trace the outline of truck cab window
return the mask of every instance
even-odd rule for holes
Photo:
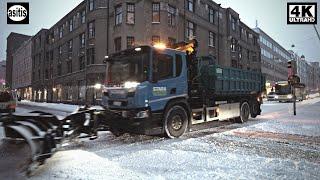
[[[162,54],[155,52],[153,60],[153,68],[154,74],[157,74],[157,79],[160,80],[166,79],[173,78],[173,57],[167,54]]]

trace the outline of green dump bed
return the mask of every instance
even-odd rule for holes
[[[228,67],[223,67],[215,64],[214,61],[210,64],[210,60],[204,58],[204,60],[200,60],[198,66],[200,67],[198,73],[200,81],[201,86],[205,87],[206,89],[211,90],[218,95],[220,94],[225,95],[249,94],[255,92],[261,92],[264,90],[265,82],[265,78],[261,72],[240,69]]]

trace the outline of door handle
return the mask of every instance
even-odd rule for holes
[[[170,94],[176,94],[176,88],[172,88],[170,91]]]

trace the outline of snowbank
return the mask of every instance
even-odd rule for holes
[[[56,110],[67,112],[72,112],[78,109],[79,107],[78,105],[74,105],[59,103],[50,103],[42,102],[44,103],[37,102],[33,102],[25,100],[20,101],[18,104],[30,106],[34,106],[38,107],[51,109]]]

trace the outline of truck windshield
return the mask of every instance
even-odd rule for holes
[[[291,89],[290,85],[287,84],[283,85],[276,84],[275,87],[275,93],[279,95],[282,95],[291,94]]]
[[[107,81],[108,85],[120,85],[128,81],[141,82],[148,80],[149,57],[149,52],[151,51],[137,51],[127,50],[111,58],[108,62]]]

